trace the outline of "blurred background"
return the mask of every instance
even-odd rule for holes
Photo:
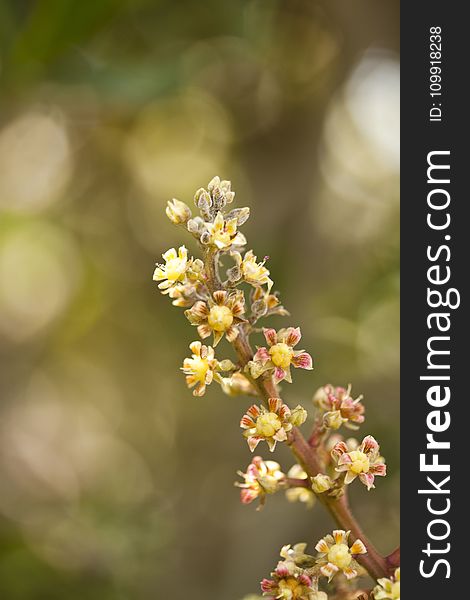
[[[233,483],[252,458],[237,424],[249,401],[225,396],[213,385],[203,399],[190,396],[179,368],[196,333],[152,281],[154,265],[166,248],[192,242],[165,218],[164,207],[173,196],[191,204],[194,191],[216,175],[232,180],[238,206],[251,205],[253,215],[243,229],[257,256],[270,255],[269,267],[291,319],[272,318],[271,326],[301,325],[303,345],[316,359],[314,372],[296,371],[293,386],[284,385],[285,401],[309,407],[315,389],[324,384],[353,385],[353,394],[363,393],[367,411],[366,429],[379,439],[391,473],[369,495],[363,486],[353,486],[352,503],[367,532],[384,553],[398,544],[399,455],[398,409],[399,341],[398,272],[399,65],[398,1],[388,0],[256,0],[238,1],[98,0],[90,3],[72,0],[0,1],[0,598],[7,600],[145,600],[149,599],[238,600],[259,590],[258,583],[275,565],[281,545],[306,540],[312,547],[331,525],[322,508],[287,503],[282,494],[270,498],[264,512],[241,504]],[[287,470],[293,460],[283,447],[274,455]],[[225,340],[219,347],[230,356]]]

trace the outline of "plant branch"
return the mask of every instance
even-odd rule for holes
[[[345,530],[350,530],[354,540],[360,537],[367,549],[367,554],[358,556],[357,559],[373,578],[378,579],[388,575],[390,567],[386,559],[381,556],[359,526],[349,507],[346,493],[338,499],[322,494],[316,494],[320,501],[330,513],[339,527]],[[289,432],[287,441],[299,463],[304,469],[309,477],[313,477],[322,471],[317,455],[316,438],[310,440],[314,444],[308,443],[298,428],[294,428]],[[210,248],[204,249],[206,283],[210,293],[223,288],[218,272],[219,252]],[[232,344],[243,367],[253,358],[253,353],[245,327],[239,326],[239,334]],[[262,376],[254,380],[250,375],[246,374],[258,391],[261,398],[266,402],[271,397],[279,397],[278,389],[271,376]]]

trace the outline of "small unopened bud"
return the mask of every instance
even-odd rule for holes
[[[212,192],[212,196],[214,207],[216,210],[220,210],[224,208],[226,204],[225,194],[224,193],[219,187],[215,187]]]
[[[347,419],[345,419],[341,416],[341,412],[338,410],[333,411],[326,412],[323,418],[324,425],[329,428],[335,430],[339,429]]]
[[[312,488],[315,493],[320,494],[325,492],[331,489],[334,485],[334,481],[327,475],[321,473],[312,478]]]
[[[190,219],[187,223],[187,228],[190,233],[194,234],[198,234],[202,229],[204,225],[204,221],[199,217],[194,217],[196,218]]]
[[[174,224],[178,224],[185,223],[191,218],[192,214],[190,208],[183,202],[173,198],[172,200],[168,201],[166,211],[167,216]]]
[[[208,204],[209,208],[212,204],[212,200],[210,194],[203,188],[199,188],[196,192],[194,196],[194,201],[195,205],[199,208],[201,208],[201,204]]]
[[[258,318],[263,316],[266,314],[267,310],[267,306],[266,302],[262,299],[263,300],[258,300],[254,302],[251,306],[251,310],[252,314]]]
[[[229,180],[221,180],[219,184],[220,189],[225,193],[231,191],[231,181]]]
[[[202,260],[200,259],[194,259],[191,264],[191,268],[193,272],[197,273],[201,273],[202,272],[204,268],[204,264]]]
[[[208,187],[209,192],[212,192],[214,188],[220,186],[221,181],[219,176],[215,176],[208,184],[207,189]]]
[[[236,372],[229,377],[221,378],[220,384],[224,393],[230,396],[246,395],[255,396],[257,395],[257,391],[251,383],[241,372]]]
[[[296,427],[300,426],[301,425],[306,421],[307,417],[307,412],[302,406],[298,405],[297,407],[292,410],[291,415],[290,422]]]
[[[235,192],[231,191],[226,191],[225,194],[226,203],[229,204],[233,202],[235,196]]]
[[[259,484],[260,484],[265,492],[269,494],[273,494],[279,490],[280,486],[280,481],[275,476],[271,475],[267,475],[265,476],[259,476],[258,479]]]
[[[240,280],[242,276],[240,268],[237,266],[235,266],[227,270],[227,274],[228,280],[232,283],[236,282]]]
[[[224,372],[233,370],[236,368],[234,364],[231,360],[227,359],[226,359],[219,362],[219,369]]]
[[[209,244],[211,239],[211,237],[208,231],[204,231],[201,235],[200,238],[200,242],[205,245]]]
[[[250,215],[250,207],[244,207],[242,208],[234,209],[229,212],[226,216],[227,219],[231,219],[236,218],[238,226],[242,226],[248,219]]]

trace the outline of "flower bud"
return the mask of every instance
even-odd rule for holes
[[[320,473],[312,478],[312,488],[315,493],[320,494],[325,492],[331,489],[334,485],[334,481],[328,476],[324,474]]]
[[[291,418],[290,420],[293,426],[297,427],[301,425],[306,421],[307,417],[307,412],[302,406],[298,405],[297,407],[293,409],[291,414]]]
[[[236,282],[240,280],[242,276],[240,268],[237,266],[235,266],[227,270],[227,274],[228,280],[232,283]]]
[[[234,209],[229,212],[226,216],[227,219],[231,219],[236,218],[238,226],[242,226],[248,219],[250,215],[250,207],[244,207],[242,208]]]
[[[347,419],[345,419],[341,416],[341,412],[338,410],[333,411],[326,412],[323,418],[324,425],[329,428],[336,430],[340,428]]]
[[[199,188],[196,192],[194,196],[194,202],[197,207],[200,208],[204,206],[212,207],[212,199],[209,193],[203,188]]]
[[[177,224],[186,223],[192,216],[190,208],[183,202],[174,198],[167,202],[166,214],[172,223]]]
[[[279,480],[275,477],[271,475],[266,475],[264,476],[262,475],[257,478],[259,483],[267,494],[273,494],[278,491],[280,487]]]
[[[226,203],[228,204],[233,202],[235,196],[235,192],[231,191],[226,191],[225,194]]]
[[[264,316],[266,313],[268,308],[266,302],[262,299],[254,302],[251,307],[251,311],[253,315],[257,318]]]
[[[191,264],[191,268],[194,273],[201,273],[204,269],[204,264],[202,260],[200,259],[194,259]]]
[[[210,193],[211,192],[212,193],[215,187],[219,187],[221,183],[220,177],[219,176],[215,176],[209,183],[207,187]]]
[[[205,245],[209,244],[211,240],[211,237],[208,231],[204,231],[201,235],[200,238],[200,242]]]
[[[187,228],[190,233],[194,234],[198,234],[202,229],[204,225],[204,221],[200,217],[196,217],[189,220],[188,220],[187,224]]]
[[[236,368],[232,361],[228,359],[226,359],[219,362],[219,369],[224,372],[233,370]]]
[[[220,384],[224,393],[230,396],[246,395],[255,396],[257,395],[257,391],[251,383],[241,372],[236,372],[229,377],[221,378]]]

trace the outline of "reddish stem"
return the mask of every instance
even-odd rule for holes
[[[390,554],[386,557],[387,564],[389,565],[390,569],[394,569],[400,566],[400,546],[397,548]]]

